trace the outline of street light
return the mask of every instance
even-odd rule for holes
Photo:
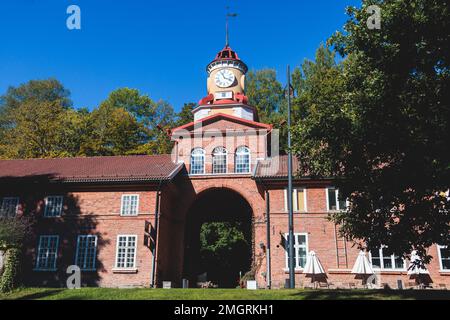
[[[294,237],[293,200],[292,198],[293,186],[293,172],[291,142],[291,93],[293,90],[291,91],[290,74],[290,67],[288,64],[287,69],[287,79],[288,83],[287,90],[287,104],[288,102],[287,111],[288,141],[288,193],[287,197],[288,205],[289,227],[288,241],[289,273],[289,287],[294,290],[295,286],[295,266]]]

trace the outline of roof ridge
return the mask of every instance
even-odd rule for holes
[[[68,157],[46,158],[38,158],[16,159],[0,159],[0,161],[23,161],[44,160],[59,160],[78,159],[94,159],[105,158],[109,159],[116,158],[127,158],[136,157],[134,158],[141,157],[153,157],[172,156],[169,154],[160,154],[158,155],[125,155],[103,156],[84,156]]]

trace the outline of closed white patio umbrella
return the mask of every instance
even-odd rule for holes
[[[420,257],[418,255],[416,250],[415,250],[411,252],[410,264],[408,268],[407,274],[416,279],[417,279],[419,285],[419,289],[424,287],[423,280],[424,275],[428,275],[429,273]]]
[[[352,274],[363,275],[370,275],[374,274],[373,268],[372,267],[364,251],[360,251],[357,258],[353,268],[351,272]]]
[[[311,275],[321,274],[325,274],[325,272],[315,252],[311,250],[308,254],[307,259],[303,273]]]
[[[410,265],[409,265],[407,273],[408,275],[412,275],[429,274],[429,272],[426,268],[423,262],[417,254],[417,250],[415,250],[411,252],[411,254]]]
[[[314,280],[314,276],[317,275],[321,275],[325,274],[324,268],[321,264],[319,259],[314,251],[310,251],[307,256],[307,260],[304,268],[303,273],[308,275],[312,275],[312,282],[316,282]]]

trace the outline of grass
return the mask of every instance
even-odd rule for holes
[[[251,291],[240,289],[171,289],[167,290],[161,289],[120,289],[98,288],[86,288],[75,290],[48,288],[22,288],[7,294],[0,294],[0,300],[433,300],[437,299],[442,300],[450,300],[450,291],[422,290],[407,290],[401,291],[393,290],[389,291],[383,290],[266,290]]]

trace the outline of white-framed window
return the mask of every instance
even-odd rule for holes
[[[137,239],[137,235],[118,235],[117,238],[116,262],[116,268],[121,269],[131,269],[136,267],[136,253]]]
[[[390,253],[388,251],[387,247],[382,247],[379,249],[371,250],[369,254],[370,259],[373,269],[382,270],[406,270],[406,266],[405,261],[403,258]]]
[[[250,173],[250,150],[247,146],[242,146],[236,149],[235,160],[235,172],[238,173]]]
[[[204,174],[205,172],[205,152],[204,150],[200,148],[195,148],[191,153],[190,174],[193,175],[197,175]]]
[[[294,233],[294,246],[295,258],[294,256],[295,262],[295,269],[300,269],[300,270],[304,268],[306,264],[308,249],[308,233]],[[286,252],[285,254],[286,256],[285,260],[286,264],[286,269],[290,268],[289,267],[289,254],[288,250],[289,246],[289,234],[285,232],[284,238],[285,236]]]
[[[440,270],[443,272],[450,272],[450,248],[446,246],[437,246],[438,252],[439,261],[440,265]]]
[[[293,201],[293,210],[296,212],[307,212],[307,202],[306,189],[304,188],[294,188],[292,197]],[[284,188],[284,207],[286,212],[288,212],[288,201],[287,197],[288,193],[287,187],[285,190]]]
[[[59,243],[59,235],[42,235],[39,237],[39,241],[36,260],[36,270],[43,271],[55,271],[56,269],[57,256]]]
[[[213,168],[213,174],[226,174],[227,172],[227,150],[223,147],[218,147],[213,150],[212,156]]]
[[[326,197],[327,211],[333,211],[346,210],[348,206],[348,201],[339,199],[339,190],[333,187],[330,187],[326,189]]]
[[[18,211],[19,205],[19,198],[17,197],[6,197],[2,199],[0,210],[0,217],[15,217]]]
[[[75,259],[75,263],[81,270],[86,271],[91,271],[96,270],[96,263],[97,241],[97,235],[79,235],[77,239],[77,246]]]
[[[44,217],[60,217],[62,212],[63,206],[63,201],[64,197],[62,196],[49,196],[45,198],[45,204]]]
[[[121,204],[121,215],[124,216],[134,216],[138,215],[139,211],[139,195],[131,194],[124,194],[126,195],[122,195]]]

